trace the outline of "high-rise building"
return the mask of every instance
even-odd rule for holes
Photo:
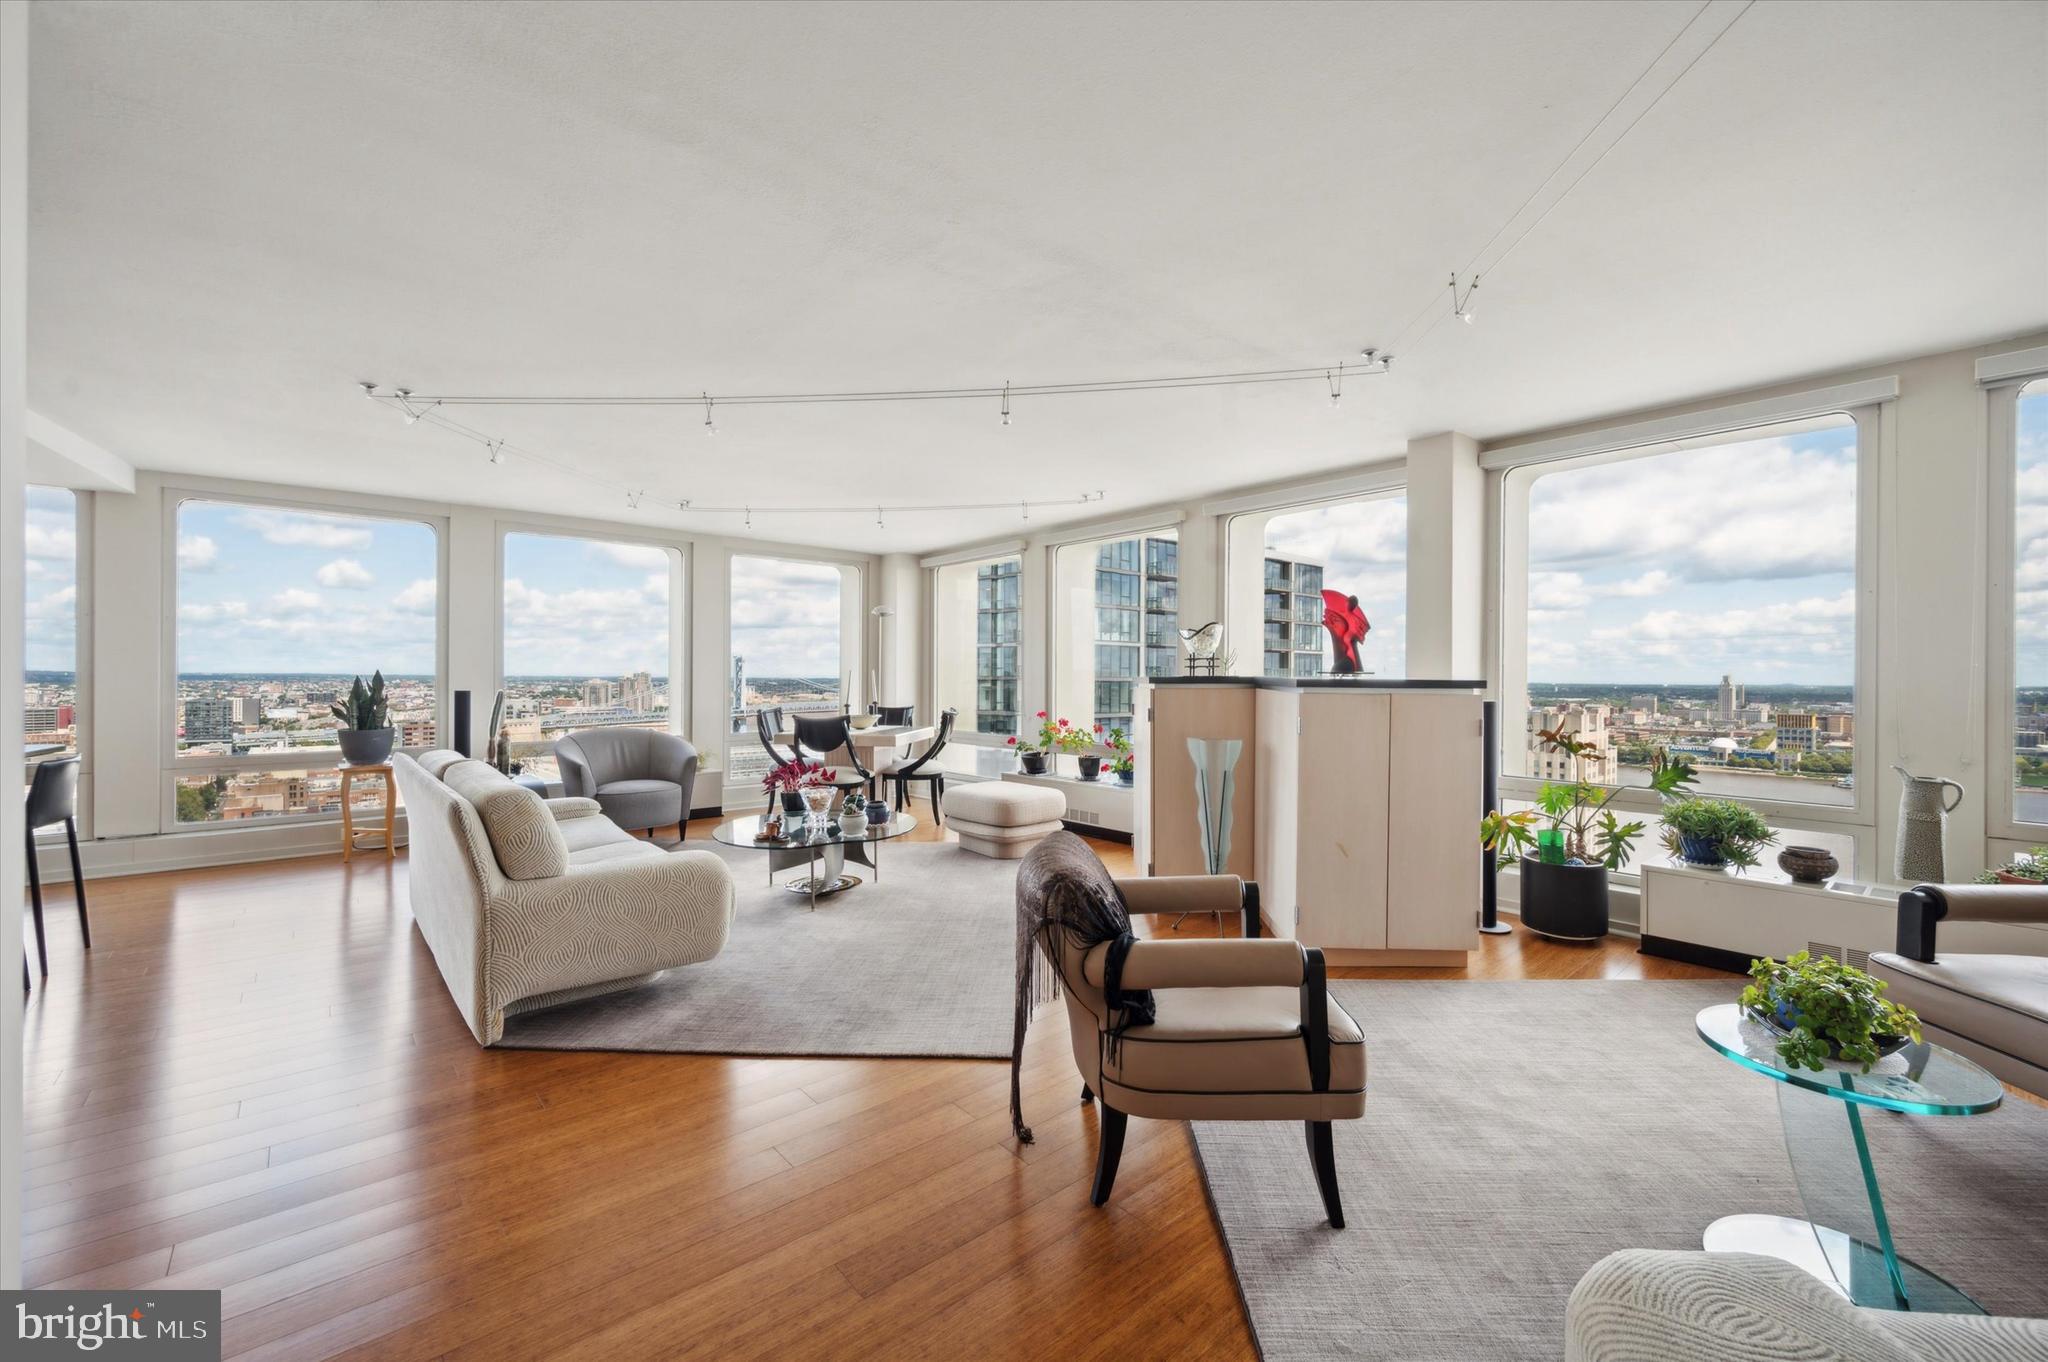
[[[25,734],[32,735],[54,733],[61,727],[58,708],[54,706],[31,706],[24,708],[22,714],[23,730]]]
[[[1095,641],[1093,722],[1107,729],[1118,726],[1128,732],[1132,725],[1136,682],[1139,676],[1171,676],[1178,672],[1178,541],[1168,536],[1150,536],[1109,542],[1098,547],[1094,578]]]
[[[734,732],[740,731],[737,718],[744,710],[745,698],[745,672],[744,657],[735,654],[732,661],[731,700],[732,711],[735,717]]]
[[[1729,675],[1724,674],[1719,687],[1716,717],[1724,721],[1733,722],[1746,701],[1745,688],[1741,685],[1734,683]]]
[[[651,713],[654,709],[654,693],[650,675],[643,670],[621,678],[618,687],[619,694],[618,703],[630,713]]]
[[[582,684],[582,705],[586,708],[608,708],[618,705],[620,698],[620,686],[618,682],[592,678]]]
[[[262,719],[262,706],[260,696],[234,696],[228,697],[234,722],[239,726],[250,727],[259,724]]]
[[[1630,709],[1640,711],[1655,718],[1659,711],[1659,696],[1653,693],[1645,693],[1631,696],[1629,703]]]
[[[1527,741],[1529,777],[1551,781],[1585,780],[1609,785],[1618,781],[1619,763],[1609,726],[1609,706],[1599,704],[1574,704],[1532,708],[1528,717]],[[1579,758],[1547,747],[1538,737],[1539,731],[1562,731],[1593,749]]]
[[[233,707],[228,697],[194,697],[183,700],[183,737],[186,742],[230,741],[234,738],[236,720]]]
[[[1317,676],[1323,671],[1324,567],[1319,563],[1268,556],[1264,559],[1263,670],[1267,676]]]
[[[1018,732],[1018,668],[1021,601],[1021,561],[1013,557],[979,566],[976,575],[976,731],[1006,735]]]

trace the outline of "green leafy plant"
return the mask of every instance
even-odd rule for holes
[[[1135,768],[1134,753],[1128,734],[1120,727],[1111,727],[1104,741],[1112,753],[1110,764],[1112,771],[1120,777],[1132,774]]]
[[[1974,880],[1981,884],[2039,884],[2048,883],[2048,846],[2034,846],[2022,855],[2001,866],[1981,872]]]
[[[366,730],[389,728],[384,679],[378,669],[367,686],[360,676],[355,677],[348,696],[331,704],[331,711],[345,729]]]
[[[1773,958],[1754,959],[1749,971],[1754,982],[1744,988],[1740,1003],[1751,1014],[1782,1033],[1775,1050],[1788,1065],[1821,1072],[1827,1059],[1861,1063],[1865,1074],[1878,1061],[1885,1043],[1900,1039],[1921,1040],[1921,1024],[1916,1012],[1882,997],[1887,985],[1865,972],[1824,955],[1816,959],[1803,950],[1781,962]]]
[[[1567,855],[1586,863],[1600,865],[1612,871],[1627,867],[1636,842],[1648,827],[1644,821],[1624,822],[1608,807],[1624,787],[1604,787],[1584,779],[1584,763],[1597,749],[1560,728],[1538,731],[1538,739],[1547,750],[1564,753],[1571,759],[1574,779],[1568,782],[1547,782],[1539,789],[1536,809],[1485,813],[1481,823],[1482,847],[1494,852],[1502,865],[1509,865],[1536,846],[1539,827],[1562,832]],[[1652,759],[1649,788],[1668,799],[1697,778],[1693,766],[1660,750]]]
[[[849,814],[864,814],[866,801],[860,790],[850,790],[844,797],[842,801],[842,810]]]
[[[1712,849],[1727,863],[1746,868],[1757,866],[1759,849],[1774,844],[1777,837],[1753,810],[1733,800],[1692,797],[1672,801],[1663,812],[1663,844],[1674,854],[1686,859],[1688,841],[1694,851]],[[1710,856],[1703,863],[1712,863]]]

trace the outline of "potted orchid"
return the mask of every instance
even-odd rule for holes
[[[773,798],[778,796],[785,814],[801,817],[806,813],[807,807],[803,792],[828,783],[825,768],[821,763],[806,761],[801,758],[774,766],[762,780],[763,789]]]

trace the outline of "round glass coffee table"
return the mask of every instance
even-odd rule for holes
[[[879,883],[879,844],[912,831],[919,824],[914,815],[898,811],[884,824],[864,824],[848,831],[836,818],[815,826],[806,825],[800,817],[790,820],[796,834],[779,840],[759,840],[762,816],[745,817],[718,825],[712,836],[723,845],[766,851],[769,883],[773,886],[777,872],[801,866],[807,873],[789,880],[782,886],[790,892],[807,895],[814,911],[819,900],[858,886],[863,880],[843,868],[848,858],[873,869]]]
[[[1983,1309],[1956,1287],[1897,1253],[1864,1127],[1863,1108],[1920,1116],[1966,1116],[1992,1111],[2004,1100],[2001,1082],[1968,1059],[1930,1043],[1910,1044],[1862,1073],[1860,1064],[1830,1064],[1820,1072],[1785,1065],[1775,1051],[1778,1034],[1734,1003],[1707,1008],[1695,1017],[1699,1038],[1724,1057],[1775,1080],[1787,1150],[1807,1219],[1750,1214],[1725,1217],[1706,1228],[1702,1246],[1710,1251],[1749,1251],[1793,1262],[1862,1307],[1982,1315]]]

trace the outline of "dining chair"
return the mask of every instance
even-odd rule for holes
[[[935,825],[943,827],[942,807],[945,771],[929,764],[947,746],[957,718],[957,709],[949,708],[942,712],[936,736],[930,747],[900,767],[881,773],[897,782],[894,807],[900,811],[907,807],[909,781],[929,782]]]
[[[48,971],[43,899],[37,862],[35,833],[40,828],[62,822],[66,831],[81,932],[86,949],[91,947],[86,895],[77,840],[76,813],[80,758],[72,757],[42,763],[35,768],[26,800],[27,869],[40,972],[46,978]]]
[[[910,726],[915,724],[915,704],[893,706],[871,703],[868,711],[876,715],[878,724],[885,726]]]
[[[863,765],[851,739],[851,728],[846,714],[824,716],[794,716],[794,751],[801,758],[818,761],[827,765],[827,781],[842,791],[865,788],[871,793],[875,793],[875,776]]]
[[[756,729],[759,742],[775,766],[782,766],[795,759],[794,754],[777,750],[774,739],[779,735],[783,721],[783,711],[780,706],[764,707],[756,712]]]

